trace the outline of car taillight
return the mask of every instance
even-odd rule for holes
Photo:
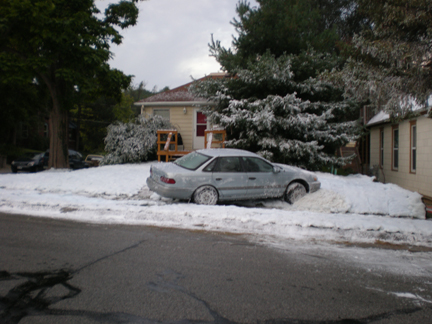
[[[163,182],[169,184],[174,184],[176,183],[174,179],[168,178],[161,176],[160,179]]]

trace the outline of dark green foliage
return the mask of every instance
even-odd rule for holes
[[[432,93],[432,6],[430,0],[388,0],[384,1],[364,0],[358,0],[359,11],[370,20],[370,25],[353,38],[353,45],[348,53],[351,57],[340,73],[334,73],[328,76],[335,82],[345,86],[345,95],[362,100],[369,100],[372,107],[378,110],[385,110],[395,118],[402,118],[424,104]],[[417,103],[412,99],[416,97]]]
[[[3,83],[28,85],[37,77],[50,95],[50,123],[51,127],[50,140],[50,166],[67,167],[68,113],[75,105],[90,101],[102,94],[120,101],[122,92],[130,83],[131,77],[109,67],[108,62],[111,54],[109,50],[111,43],[120,44],[122,37],[114,27],[126,28],[136,23],[138,12],[136,5],[137,0],[123,1],[117,4],[111,4],[106,11],[104,16],[98,16],[99,11],[94,4],[94,0],[27,0],[23,1],[9,0],[1,0],[0,5],[0,70]]]
[[[304,166],[310,169],[319,169],[325,165],[342,166],[350,159],[335,157],[335,150],[357,138],[359,131],[357,123],[360,105],[353,100],[346,100],[343,95],[343,89],[321,79],[321,73],[343,67],[344,59],[338,55],[340,43],[350,37],[360,23],[350,25],[349,21],[354,21],[359,17],[354,1],[310,0],[259,0],[260,7],[252,9],[248,3],[241,1],[236,8],[240,19],[233,22],[238,33],[233,42],[233,49],[224,49],[217,40],[210,44],[210,52],[221,64],[223,69],[231,74],[232,78],[217,80],[210,79],[194,84],[191,90],[196,96],[206,98],[217,105],[207,107],[206,112],[211,122],[227,130],[229,146],[247,149],[258,153],[276,162]],[[348,31],[343,26],[350,26]]]
[[[223,48],[218,41],[212,41],[210,45],[211,54],[218,60],[226,71],[231,72],[236,67],[245,68],[248,61],[253,61],[259,56],[268,51],[277,57],[285,53],[298,55],[312,47],[316,52],[331,53],[338,53],[342,42],[349,40],[355,32],[359,31],[361,27],[366,21],[358,11],[355,0],[257,0],[260,5],[257,9],[251,6],[247,1],[240,1],[237,6],[238,19],[234,19],[232,23],[239,35],[233,39],[233,50]]]

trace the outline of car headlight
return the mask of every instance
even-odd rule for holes
[[[36,163],[34,161],[29,163],[28,162],[28,166],[32,166]]]
[[[15,165],[16,164],[15,161],[12,161],[11,165]]]

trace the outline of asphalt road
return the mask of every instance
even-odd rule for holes
[[[305,252],[297,248],[281,250],[254,243],[241,236],[134,226],[95,225],[13,215],[0,214],[0,324],[48,323],[160,323],[215,323],[219,324],[252,323],[295,323],[299,324],[362,323],[394,324],[401,323],[432,323],[432,277],[414,277],[402,274],[378,273],[324,256],[317,250],[309,249]],[[390,292],[418,292],[418,298],[402,298]]]

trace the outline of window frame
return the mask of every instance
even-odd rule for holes
[[[170,108],[153,108],[153,116],[157,116],[156,115],[166,119],[169,121],[170,121]],[[168,114],[168,118],[165,117],[161,114],[156,113],[160,111],[167,112]]]
[[[417,140],[418,142],[417,133],[417,128],[416,121],[411,121],[410,124],[410,173],[414,174],[416,173],[417,159]]]
[[[399,167],[399,152],[400,142],[399,125],[393,125],[392,128],[392,159],[391,163],[392,163],[391,167],[392,171],[398,171]],[[395,134],[397,131],[397,139],[395,140],[396,137]],[[394,145],[397,144],[397,146]]]

